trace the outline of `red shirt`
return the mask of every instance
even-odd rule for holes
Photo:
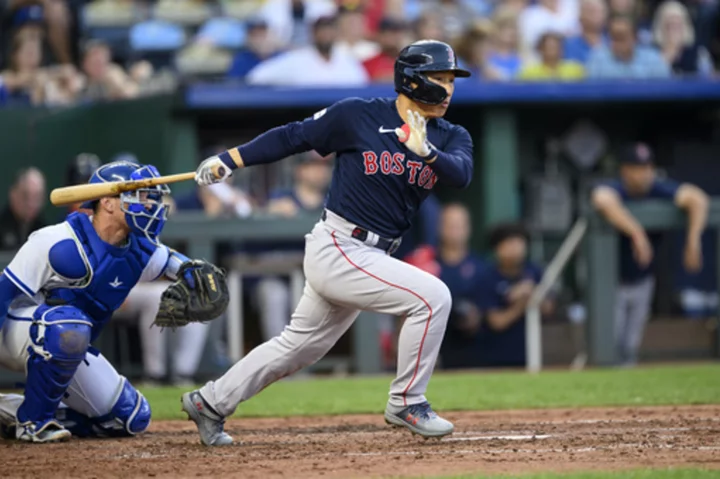
[[[367,72],[372,82],[393,82],[395,58],[382,53],[380,53],[362,63]]]

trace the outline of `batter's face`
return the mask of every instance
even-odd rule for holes
[[[455,74],[451,72],[431,72],[426,75],[428,80],[441,86],[447,91],[447,97],[440,105],[434,105],[418,104],[423,115],[427,118],[439,118],[444,116],[449,106],[454,93],[455,83]]]

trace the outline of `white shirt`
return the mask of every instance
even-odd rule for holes
[[[341,50],[349,52],[354,57],[361,62],[373,57],[380,53],[380,46],[376,43],[365,40],[362,40],[352,45],[345,41],[337,42],[336,47]]]
[[[324,86],[333,87],[362,86],[368,83],[367,74],[361,63],[357,60],[346,50],[334,48],[329,61],[322,57],[314,47],[305,47],[279,55],[260,64],[248,73],[246,79],[249,84],[256,85],[289,86]]]
[[[553,12],[542,5],[533,5],[526,8],[521,14],[519,20],[519,25],[522,41],[524,53],[530,53],[534,54],[537,42],[542,35],[550,31],[561,34],[566,37],[577,34],[580,30],[578,0],[559,0],[559,8],[557,12]]]
[[[272,34],[283,46],[288,44],[292,37],[294,25],[292,15],[291,0],[269,0],[263,6],[260,12],[260,16],[266,20]],[[309,26],[317,19],[324,16],[333,16],[336,12],[337,8],[333,0],[304,0],[305,9],[304,20]]]

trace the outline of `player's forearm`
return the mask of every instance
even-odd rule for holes
[[[176,280],[178,271],[181,265],[191,260],[188,257],[174,250],[169,249],[170,254],[169,256],[167,265],[164,272],[164,276],[165,276],[172,280]]]
[[[689,204],[687,208],[688,221],[687,236],[687,242],[699,242],[702,234],[706,227],[709,203],[706,197],[703,195],[693,199]]]
[[[518,302],[503,310],[498,310],[490,311],[487,317],[489,326],[495,331],[503,331],[505,330],[521,318],[524,312],[525,306],[525,302]]]
[[[600,209],[600,212],[611,225],[617,229],[617,230],[631,238],[639,234],[644,234],[644,230],[642,227],[626,208],[620,204],[610,207]]]
[[[1,326],[6,316],[11,302],[16,297],[22,293],[12,281],[8,280],[4,273],[0,273],[0,326]]]
[[[220,159],[231,169],[275,162],[292,155],[312,149],[303,138],[301,123],[295,122],[269,130],[249,142],[229,150],[219,155]]]
[[[440,180],[451,186],[461,188],[466,188],[470,183],[473,173],[473,161],[470,155],[463,153],[456,153],[452,154],[438,151],[436,157],[427,161]]]

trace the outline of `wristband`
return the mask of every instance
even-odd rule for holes
[[[238,165],[235,163],[230,154],[228,150],[224,152],[219,154],[218,156],[221,161],[232,171],[238,168]]]

